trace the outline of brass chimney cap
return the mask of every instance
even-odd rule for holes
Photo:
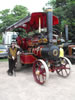
[[[48,8],[44,11],[48,12],[52,12],[54,10],[52,8]]]

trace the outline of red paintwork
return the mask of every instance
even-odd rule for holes
[[[39,57],[41,57],[41,50],[43,47],[44,46],[40,46],[36,48],[31,49],[33,50],[32,51],[34,54],[35,55]]]
[[[41,19],[41,28],[47,27],[47,20],[46,13],[40,12],[36,12],[38,13],[33,13],[32,12],[31,17],[30,21],[29,21],[23,24],[27,25],[24,27],[21,25],[17,27],[23,28],[28,32],[33,30],[34,28],[35,30],[38,29],[39,25],[39,16]],[[53,16],[53,25],[55,25],[59,23],[59,21],[57,17],[55,16]]]
[[[40,61],[35,61],[33,65],[33,75],[36,82],[42,85],[43,84],[44,84],[46,80],[45,81],[46,77],[46,72],[44,68],[43,69],[41,68],[42,64]],[[39,75],[36,74],[37,69],[39,71]],[[40,74],[42,77],[41,76],[42,80],[41,82],[40,78]]]
[[[26,40],[26,38],[21,38],[21,36],[18,36],[16,39],[18,45],[24,50],[26,50],[28,47]]]
[[[27,43],[26,38],[22,38],[22,49],[24,49],[24,50],[28,48],[28,47]]]
[[[39,25],[39,16],[41,20],[41,28],[43,28],[47,27],[47,20],[46,13],[42,12],[35,12],[37,13],[32,13],[31,16],[27,16],[27,17],[17,22],[6,29],[6,31],[12,30],[16,28],[22,28],[26,30],[26,32],[28,32],[38,29]],[[59,21],[57,17],[55,16],[53,16],[53,25],[55,25],[59,23]]]
[[[37,58],[34,57],[33,54],[26,53],[22,53],[20,56],[21,62],[23,64],[33,64],[34,62]]]
[[[30,38],[27,42],[28,47],[29,46],[32,46],[33,45],[31,40]]]
[[[21,46],[21,40],[22,40],[21,36],[18,36],[16,39],[18,45]]]

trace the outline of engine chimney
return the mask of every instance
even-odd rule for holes
[[[65,25],[65,32],[66,42],[68,42],[68,25]]]
[[[53,36],[53,12],[51,8],[49,8],[46,10],[47,14],[47,25],[48,37],[49,43],[52,44]]]

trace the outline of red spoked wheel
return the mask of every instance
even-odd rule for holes
[[[68,77],[71,71],[72,64],[71,63],[69,59],[65,57],[61,57],[60,60],[60,67],[56,69],[57,74],[60,75],[60,76],[66,78],[64,77]]]
[[[49,71],[47,66],[44,60],[38,59],[38,60],[34,62],[33,67],[33,75],[36,82],[42,85],[43,84],[48,80],[49,76]]]

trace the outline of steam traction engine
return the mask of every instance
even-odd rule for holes
[[[40,13],[32,13],[32,15],[28,17],[7,28],[8,31],[8,29],[19,28],[24,28],[27,32],[31,31],[35,29],[36,31],[39,27],[39,32],[32,37],[25,38],[17,37],[17,43],[23,50],[23,51],[20,55],[20,62],[23,64],[32,64],[33,66],[33,75],[36,82],[40,84],[44,84],[49,77],[49,72],[53,72],[56,71],[58,75],[60,75],[62,77],[66,77],[70,74],[71,64],[68,58],[64,57],[64,52],[62,48],[56,45],[54,45],[56,44],[52,41],[55,40],[57,41],[55,37],[54,39],[53,29],[53,25],[54,25],[58,24],[58,20],[56,16],[53,16],[52,11],[52,9],[47,9],[47,11],[42,13],[38,12]],[[41,30],[41,28],[46,28],[47,26],[47,32],[44,31],[43,33]]]

